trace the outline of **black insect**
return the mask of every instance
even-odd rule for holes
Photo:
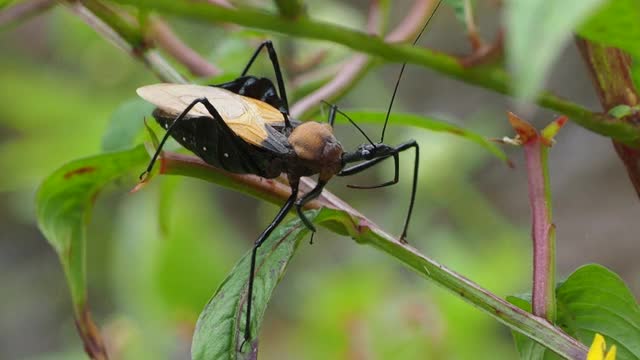
[[[350,176],[361,172],[389,158],[393,158],[395,174],[392,180],[373,186],[350,186],[361,189],[379,188],[396,184],[399,178],[399,153],[411,148],[415,149],[414,174],[408,212],[400,239],[405,240],[415,199],[419,159],[419,146],[412,140],[396,146],[390,146],[383,143],[384,131],[380,142],[375,143],[367,137],[368,143],[361,145],[353,151],[346,153],[332,132],[336,113],[342,113],[357,127],[350,119],[335,106],[331,106],[327,123],[311,121],[300,122],[290,118],[287,97],[283,79],[276,53],[270,41],[266,41],[258,47],[239,78],[233,81],[213,86],[162,84],[149,85],[137,89],[137,94],[157,107],[152,114],[167,131],[142,178],[150,172],[169,135],[209,164],[233,173],[252,174],[267,178],[274,178],[286,173],[291,189],[291,194],[274,219],[255,241],[251,261],[245,329],[245,342],[251,339],[250,326],[253,285],[257,250],[294,206],[298,215],[306,227],[315,233],[315,227],[303,212],[304,205],[318,197],[329,180],[334,176]],[[269,79],[247,75],[248,71],[261,50],[266,47],[276,75],[277,89]],[[299,197],[299,178],[318,174],[318,180],[316,187]]]

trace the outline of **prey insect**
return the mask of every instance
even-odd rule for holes
[[[267,40],[258,47],[239,78],[229,82],[213,86],[162,84],[149,85],[137,89],[138,95],[156,106],[153,115],[166,132],[141,179],[151,171],[169,136],[209,164],[233,173],[253,174],[266,178],[273,178],[286,174],[292,192],[273,220],[258,237],[253,248],[249,275],[248,296],[244,333],[244,342],[251,340],[251,317],[253,289],[257,252],[259,248],[290,211],[294,208],[304,225],[314,233],[316,229],[303,211],[305,205],[319,196],[330,179],[335,176],[351,176],[364,171],[389,158],[394,160],[394,179],[375,185],[349,185],[353,188],[372,189],[395,185],[399,180],[399,153],[409,149],[415,149],[413,181],[408,211],[400,240],[405,241],[415,200],[419,159],[419,146],[413,139],[393,147],[383,143],[384,131],[380,142],[374,142],[345,114],[332,105],[330,109],[327,124],[314,121],[302,122],[290,118],[288,101],[283,79],[276,53],[271,42]],[[332,132],[337,113],[343,114],[369,141],[352,151],[345,151]],[[246,74],[263,48],[266,48],[275,73],[277,88],[269,79]],[[307,193],[299,195],[299,185],[300,177],[318,175],[317,185]]]

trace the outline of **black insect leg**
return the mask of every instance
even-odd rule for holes
[[[304,206],[309,202],[316,198],[322,193],[323,189],[328,182],[324,180],[319,180],[316,186],[312,190],[307,193],[295,203],[297,213],[299,217],[303,223],[312,233],[311,238],[311,243],[313,240],[313,236],[316,231],[315,227],[312,223],[305,215],[303,211]]]
[[[171,134],[177,123],[186,117],[186,116],[193,107],[199,103],[204,104],[212,115],[217,120],[222,120],[221,116],[218,113],[215,109],[209,102],[206,98],[198,98],[191,102],[176,118],[167,129],[166,132],[154,154],[146,170],[140,175],[140,180],[146,175],[150,173],[165,143]],[[209,108],[213,109],[212,113]],[[214,112],[218,117],[214,116]]]
[[[253,288],[255,273],[257,250],[269,236],[276,227],[280,224],[296,201],[298,192],[298,182],[297,178],[294,182],[290,180],[291,190],[291,194],[274,219],[269,225],[261,234],[256,241],[252,252],[249,279],[247,305],[246,321],[245,324],[244,341],[240,347],[241,349],[245,342],[249,341],[251,337],[251,317]]]
[[[328,118],[328,122],[333,129],[334,126],[336,116],[337,106],[338,105],[332,104],[331,103]]]
[[[388,156],[375,159],[355,165],[340,172],[337,176],[346,176],[358,173],[367,169],[385,160],[390,157],[394,157],[394,179],[381,184],[375,185],[354,185],[350,184],[346,186],[350,188],[361,189],[374,189],[394,185],[399,182],[399,156],[397,152]]]
[[[289,106],[282,73],[277,56],[276,52],[274,48],[271,40],[266,40],[260,44],[250,59],[242,73],[241,76],[245,76],[262,49],[262,48],[267,47],[268,54],[273,66],[277,82],[279,95],[283,102],[286,110],[283,114],[285,121],[285,125],[287,128],[291,128],[291,124],[289,120]]]
[[[342,170],[337,176],[348,176],[356,174],[365,170],[375,165],[393,155],[395,162],[395,173],[394,180],[375,186],[351,186],[357,188],[362,188],[366,189],[383,187],[395,184],[399,178],[399,160],[397,156],[400,152],[404,151],[410,148],[414,148],[415,150],[414,168],[411,194],[408,212],[400,239],[402,241],[406,241],[407,232],[414,205],[417,188],[417,184],[419,165],[419,144],[415,141],[409,141],[394,148],[394,153],[392,154],[369,160],[363,162],[348,168]]]
[[[413,176],[412,183],[412,187],[409,207],[402,234],[399,240],[406,242],[406,238],[409,224],[415,202],[415,198],[417,189],[417,185],[419,166],[419,146],[417,142],[413,141],[404,145],[407,146],[403,149],[407,149],[412,147],[415,149],[414,166]]]

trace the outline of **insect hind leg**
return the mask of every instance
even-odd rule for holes
[[[188,113],[198,104],[202,104],[213,118],[221,124],[225,123],[222,117],[212,104],[211,104],[207,98],[203,97],[194,100],[179,114],[167,129],[167,130],[153,156],[147,168],[140,176],[141,180],[152,171],[154,165],[157,160],[162,149],[170,135],[172,134],[173,130],[177,128],[177,124],[186,118]]]
[[[205,97],[196,99],[189,104],[173,121],[170,126],[167,127],[166,132],[158,146],[147,168],[139,177],[141,180],[150,173],[153,167],[167,140],[178,123],[185,118],[189,111],[198,104],[201,103],[205,104],[205,102],[211,105]]]
[[[285,120],[285,124],[287,128],[292,128],[289,119],[289,105],[288,101],[282,73],[275,49],[271,40],[266,40],[259,45],[252,56],[240,76],[245,76],[261,51],[262,49],[266,47],[267,51],[275,73],[279,95],[284,103],[285,110],[283,113]]]

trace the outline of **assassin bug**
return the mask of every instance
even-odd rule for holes
[[[419,158],[419,146],[413,139],[397,146],[383,144],[384,134],[405,63],[397,80],[387,115],[380,142],[375,143],[345,114],[332,104],[326,124],[313,121],[301,122],[290,118],[288,102],[282,74],[274,47],[270,41],[265,41],[256,50],[239,77],[233,81],[213,86],[162,84],[149,85],[137,89],[138,96],[157,106],[152,115],[167,130],[141,179],[145,177],[151,170],[169,136],[209,164],[233,173],[253,174],[267,178],[274,178],[286,173],[291,189],[291,194],[267,228],[259,235],[253,247],[249,277],[248,296],[244,338],[245,342],[251,339],[250,326],[253,288],[257,250],[294,206],[299,217],[307,228],[315,233],[315,227],[303,212],[304,205],[319,196],[328,181],[334,176],[350,176],[364,171],[389,158],[394,158],[394,178],[381,184],[369,186],[349,185],[353,188],[372,189],[395,185],[399,179],[399,153],[413,148],[415,152],[413,181],[408,212],[400,240],[405,241],[416,193]],[[369,141],[350,152],[345,152],[333,134],[333,126],[337,112],[344,115]],[[263,48],[266,48],[276,76],[277,90],[270,79],[247,75],[251,66]],[[318,185],[298,199],[299,178],[318,174]],[[425,30],[428,20],[420,34]]]

